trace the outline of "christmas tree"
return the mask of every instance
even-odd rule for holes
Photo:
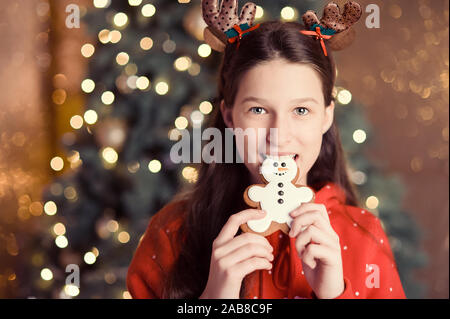
[[[164,206],[180,188],[196,181],[196,170],[188,164],[173,164],[169,158],[170,148],[180,137],[180,130],[192,128],[194,122],[205,122],[213,108],[212,101],[216,93],[216,77],[221,56],[204,43],[202,38],[205,25],[202,19],[200,1],[188,0],[95,0],[82,19],[96,40],[85,44],[81,50],[84,57],[89,59],[89,73],[80,85],[86,94],[86,107],[83,127],[77,131],[76,141],[67,148],[73,168],[52,182],[44,194],[44,209],[47,214],[41,222],[52,231],[33,242],[42,253],[42,266],[37,267],[30,264],[28,271],[21,272],[29,278],[30,287],[22,292],[23,296],[62,298],[129,298],[125,282],[128,265],[151,216]],[[420,233],[408,212],[403,211],[400,205],[404,187],[396,177],[386,177],[380,173],[383,168],[375,166],[363,153],[375,138],[359,104],[351,100],[351,93],[339,84],[339,76],[336,85],[338,105],[335,112],[344,148],[348,155],[352,179],[357,185],[366,208],[379,216],[389,237],[406,294],[410,298],[423,296],[423,287],[412,278],[412,270],[423,265],[425,257],[417,252]],[[276,19],[301,21],[301,14],[310,9],[320,11],[324,3],[303,0],[275,1],[260,1],[258,3],[257,22]],[[68,275],[77,273],[65,268],[72,264],[80,268],[80,290],[74,282],[67,281]]]

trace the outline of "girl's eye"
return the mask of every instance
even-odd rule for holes
[[[251,107],[250,111],[255,114],[263,114],[260,112],[265,111],[262,107]]]
[[[303,107],[299,107],[295,109],[298,110],[305,110],[302,112],[296,114],[305,115],[309,113],[309,110],[307,108]]]

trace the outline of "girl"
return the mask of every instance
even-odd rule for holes
[[[269,21],[261,24],[236,43],[226,46],[220,71],[215,111],[208,126],[220,129],[224,137],[226,128],[279,129],[276,150],[279,155],[294,154],[300,171],[296,184],[310,186],[315,192],[315,202],[304,204],[292,212],[293,221],[289,236],[279,230],[266,237],[250,233],[241,233],[239,226],[251,219],[262,218],[266,212],[248,208],[243,199],[244,190],[251,184],[262,183],[258,170],[262,157],[255,164],[245,159],[243,163],[200,163],[198,179],[192,190],[180,194],[153,216],[132,260],[127,277],[127,287],[133,298],[405,298],[388,240],[379,219],[367,210],[360,208],[354,186],[348,177],[347,166],[337,127],[333,120],[334,102],[335,65],[329,50],[327,56],[316,38],[298,32],[305,29],[304,25],[294,22]],[[257,137],[272,146],[270,134]],[[245,150],[237,149],[242,155]]]

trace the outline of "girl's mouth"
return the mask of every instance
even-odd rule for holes
[[[295,162],[298,158],[300,156],[296,153],[291,153],[293,154],[279,155],[282,156],[288,156],[286,155],[292,156],[290,157],[294,159]],[[267,158],[268,157],[273,156],[269,154],[262,154],[261,152],[260,156],[262,159],[263,160]]]

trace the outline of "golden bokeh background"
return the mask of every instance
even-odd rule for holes
[[[444,0],[413,0],[371,1],[358,1],[364,8],[370,4],[377,4],[380,9],[381,25],[379,29],[366,29],[364,18],[369,14],[364,12],[362,22],[356,25],[356,40],[349,49],[335,53],[340,80],[345,79],[343,84],[363,106],[379,142],[366,156],[386,164],[385,174],[400,174],[407,187],[403,208],[413,213],[425,234],[422,244],[423,250],[429,255],[429,264],[414,275],[428,285],[428,298],[448,298],[449,270],[448,256],[449,246],[449,200],[448,193],[449,171],[449,40],[449,2]],[[71,29],[65,28],[66,6],[75,2],[83,8],[91,6],[93,2],[88,0],[70,1],[25,0],[21,1],[1,1],[0,6],[0,89],[0,249],[5,249],[11,257],[19,255],[19,233],[38,231],[33,220],[44,213],[44,203],[41,198],[43,187],[53,178],[81,164],[78,154],[65,154],[61,144],[70,145],[74,140],[74,133],[84,122],[95,121],[95,114],[85,114],[84,93],[92,89],[92,83],[84,81],[87,71],[87,59],[96,48],[84,44],[90,43],[85,27]],[[0,276],[0,293],[7,284],[14,284],[15,276],[13,268],[8,268]],[[151,39],[144,39],[140,46],[148,49],[152,46]],[[98,35],[113,41],[121,33]],[[127,55],[117,55],[117,64],[126,63]],[[191,62],[181,59],[176,66],[184,68]],[[143,90],[149,85],[148,79],[139,79]],[[104,95],[105,104],[114,97]],[[157,170],[160,164],[155,162],[151,169]],[[39,256],[34,256],[33,261],[39,264]],[[68,197],[77,195],[65,190]],[[111,123],[116,128],[122,123]],[[161,93],[168,88],[160,87]],[[50,215],[52,208],[47,206]]]

